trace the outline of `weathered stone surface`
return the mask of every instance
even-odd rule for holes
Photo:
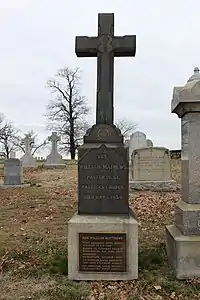
[[[184,235],[200,235],[200,204],[190,204],[186,203],[183,201],[179,201],[176,205],[175,217],[175,221],[176,225]]]
[[[12,158],[8,158],[10,159],[5,160],[4,165],[4,185],[19,185],[22,183],[21,176],[21,163],[19,159]]]
[[[32,168],[37,167],[36,157],[35,159],[31,154],[27,153],[26,153],[21,157],[20,161],[21,159],[22,165],[23,167]]]
[[[147,142],[146,135],[142,132],[139,131],[135,132],[131,135],[129,145],[129,158],[131,161],[132,154],[134,150],[147,147]]]
[[[4,183],[0,185],[0,189],[19,188],[23,188],[28,187],[31,185],[29,184],[24,184],[23,181],[22,171],[21,162],[19,159],[14,158],[10,158],[4,161]]]
[[[128,186],[129,168],[127,157],[127,150],[123,146],[119,147],[114,145],[107,145],[103,144],[97,145],[93,144],[92,149],[90,144],[85,144],[79,148],[78,171],[78,180],[79,192],[78,210],[79,214],[127,214],[129,210],[128,202],[129,192]]]
[[[200,157],[199,153],[200,145],[200,74],[193,74],[184,87],[174,89],[174,93],[172,103],[172,112],[176,113],[181,119],[182,154],[181,152],[182,174],[181,188],[182,192],[182,200],[176,204],[175,221],[175,225],[166,226],[166,243],[169,260],[175,270],[177,278],[181,279],[199,277],[200,275],[200,197],[199,199],[200,191],[199,175],[200,173]]]
[[[114,13],[103,13],[98,15],[98,37],[78,36],[76,38],[76,49],[75,49],[77,57],[97,57],[97,99],[96,122],[98,124],[113,124],[113,88],[114,66],[114,57],[129,56],[135,56],[136,48],[136,35],[128,36],[114,36]]]
[[[200,277],[200,236],[188,236],[183,235],[179,229],[174,225],[170,225],[166,227],[166,242],[168,258],[171,265],[173,266],[175,273],[177,279],[191,279],[196,277]]]
[[[199,103],[200,97],[200,81],[199,76],[194,76],[196,77],[191,78],[184,86],[174,87],[173,93],[173,97],[171,105],[171,110],[172,112],[177,114],[180,118],[184,116],[184,114],[188,113],[189,112],[199,112],[200,110],[200,101]]]
[[[56,132],[52,132],[52,135],[48,137],[48,140],[51,141],[52,144],[51,153],[47,156],[46,161],[44,164],[44,167],[47,168],[57,167],[58,168],[65,168],[66,164],[65,166],[64,162],[62,158],[62,155],[59,154],[57,148],[57,142],[60,141],[60,137],[58,136]]]
[[[163,191],[168,191],[172,192],[180,190],[179,184],[178,186],[176,182],[177,181],[172,180],[164,181],[132,181],[132,179],[129,183],[129,191],[130,193],[136,191],[154,191],[158,192]]]
[[[190,203],[194,203],[195,204],[200,203],[200,186],[199,182],[200,166],[200,157],[199,153],[200,141],[200,112],[191,113],[191,112],[184,115],[181,122],[182,140],[182,152],[181,156],[182,168],[182,186],[183,188],[182,193],[183,201]]]
[[[170,154],[168,149],[167,149],[163,147],[152,147],[150,148],[144,148],[136,150],[133,151],[132,156],[132,177],[133,181],[167,181],[171,180]]]
[[[37,167],[37,165],[36,158],[33,157],[31,153],[31,144],[35,141],[28,135],[26,135],[23,141],[25,144],[25,154],[21,157],[20,161],[21,160],[23,168],[24,167],[29,167],[29,168],[33,167]]]
[[[115,125],[100,124],[96,124],[87,130],[87,131],[84,137],[84,143],[107,143],[122,144],[123,142],[123,137],[120,131]]]
[[[68,260],[68,278],[71,280],[128,280],[136,279],[138,276],[138,223],[130,213],[129,216],[109,216],[79,215],[75,214],[70,220],[68,224],[68,257],[71,257]],[[106,266],[108,267],[105,272],[91,271],[86,270],[84,271],[79,271],[80,267],[80,263],[79,259],[81,250],[79,240],[79,233],[89,235],[87,234],[96,235],[100,234],[105,235],[110,234],[111,238],[115,234],[120,236],[120,234],[125,234],[126,242],[126,248],[125,263],[123,257],[123,262],[126,266],[126,271],[118,272],[118,270],[114,272],[110,270],[111,265],[111,261],[106,258]],[[97,267],[93,259],[94,266],[90,260],[90,270],[93,268],[96,269]],[[101,266],[101,255],[99,258]],[[99,247],[99,252],[101,249]]]

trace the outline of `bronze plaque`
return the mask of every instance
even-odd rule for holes
[[[79,233],[79,271],[82,272],[126,272],[126,233]]]

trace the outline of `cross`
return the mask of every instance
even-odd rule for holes
[[[57,151],[57,142],[60,141],[60,138],[57,134],[57,132],[52,132],[52,135],[48,137],[48,141],[51,141],[52,143],[52,153],[56,153]]]
[[[25,153],[30,153],[31,151],[31,144],[34,143],[34,139],[32,138],[27,134],[23,140],[23,141],[25,144]]]
[[[97,57],[97,96],[96,119],[96,124],[113,124],[113,92],[114,70],[114,57],[131,56],[135,56],[136,48],[136,35],[114,36],[114,13],[104,13],[102,14],[98,14],[98,37],[78,36],[76,37],[75,52],[78,57]]]

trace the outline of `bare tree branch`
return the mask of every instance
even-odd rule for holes
[[[8,159],[11,151],[16,151],[15,142],[16,137],[19,131],[19,130],[14,127],[11,121],[6,120],[6,118],[1,113],[0,118],[0,144],[1,150],[5,153],[5,157]]]
[[[46,140],[41,143],[39,142],[37,138],[37,134],[32,130],[31,130],[25,134],[21,135],[19,135],[15,138],[14,142],[15,144],[16,150],[21,151],[24,153],[25,153],[25,145],[23,139],[24,141],[24,136],[27,136],[34,140],[33,141],[30,146],[32,155],[33,155],[40,149],[45,146],[46,146]]]
[[[51,91],[51,93],[55,93],[56,97],[55,99],[50,101],[47,107],[47,111],[46,115],[47,119],[47,126],[48,130],[55,131],[62,135],[62,139],[61,150],[64,152],[70,152],[72,160],[73,158],[74,160],[76,151],[79,145],[86,130],[89,126],[86,121],[86,116],[88,115],[89,111],[85,97],[81,96],[80,85],[80,68],[72,69],[69,68],[59,69],[56,75],[56,79],[51,79],[47,82],[47,86]]]
[[[123,119],[119,119],[117,120],[115,125],[121,130],[121,132],[125,138],[131,137],[129,136],[136,130],[137,126],[137,124],[131,121],[124,118]]]

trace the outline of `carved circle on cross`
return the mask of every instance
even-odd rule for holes
[[[100,44],[99,47],[99,52],[111,52],[113,50],[112,43],[112,36],[107,34],[102,34],[99,39]]]
[[[106,139],[105,138],[110,136],[110,134],[111,134],[109,129],[107,128],[101,128],[97,130],[97,138],[100,140]]]

